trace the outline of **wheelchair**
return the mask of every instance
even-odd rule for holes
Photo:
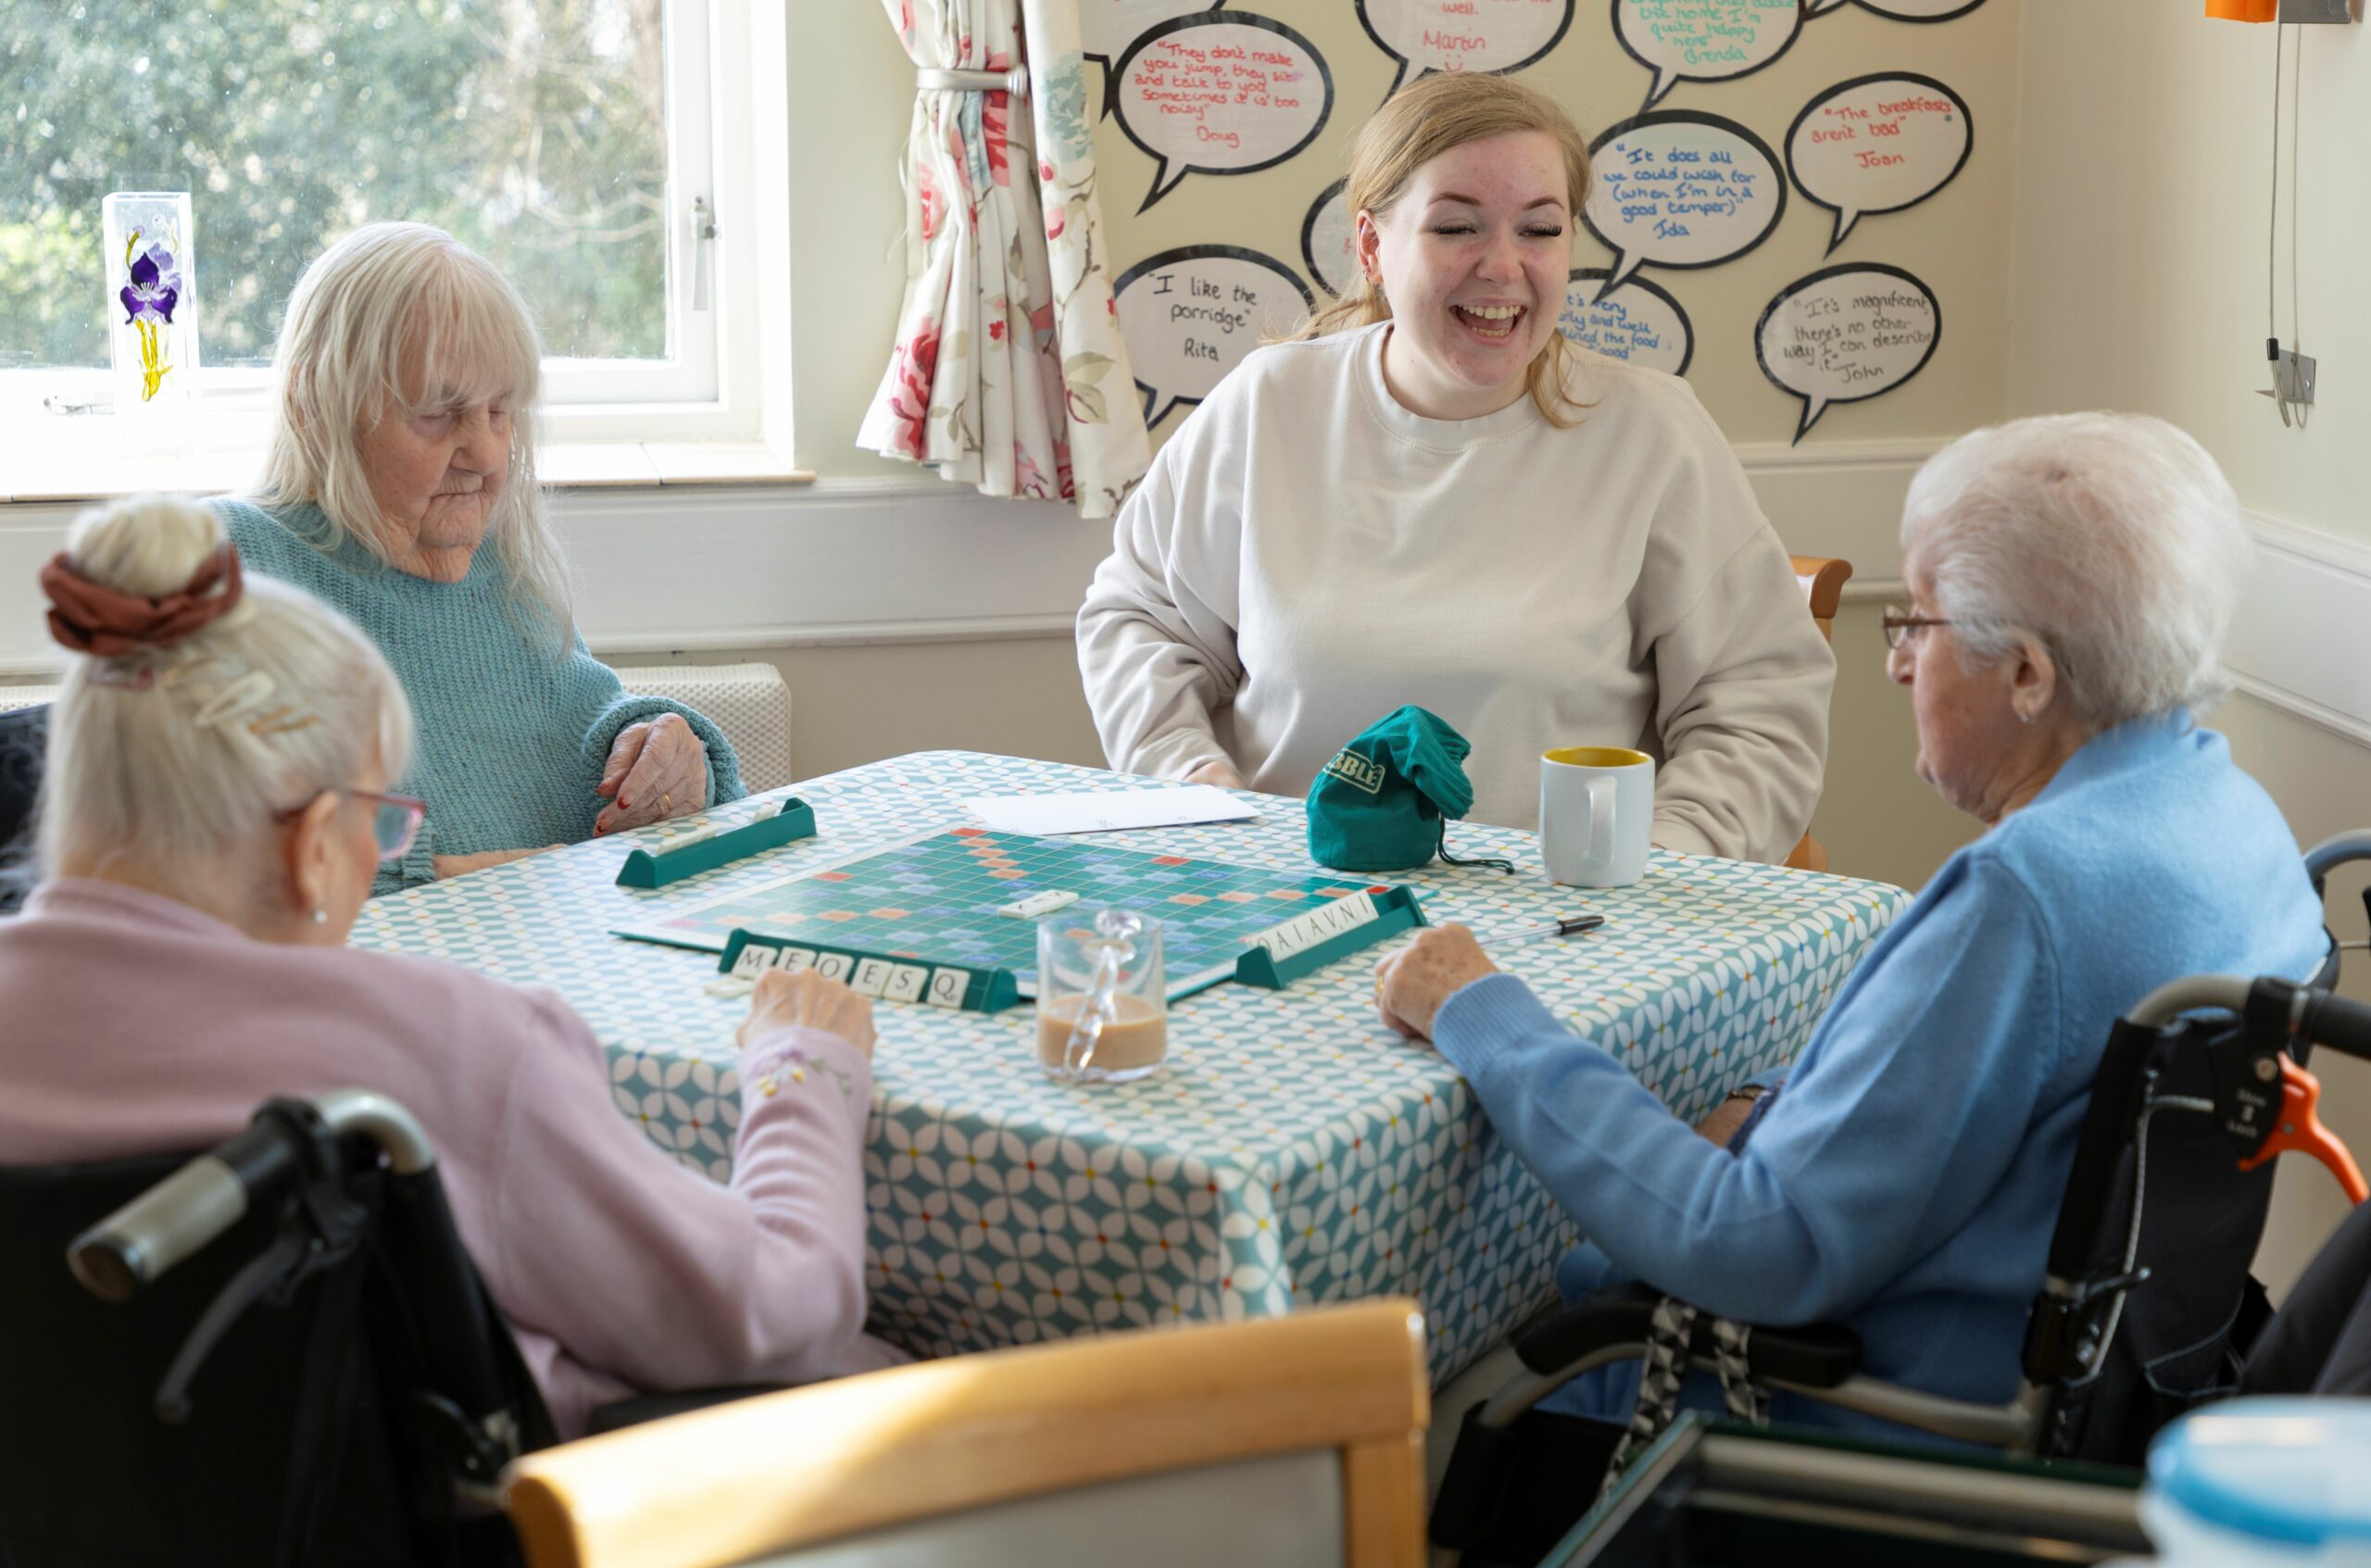
[[[352,1089],[263,1105],[247,1129],[200,1158],[166,1155],[0,1171],[0,1236],[10,1285],[0,1296],[0,1386],[8,1390],[0,1442],[0,1562],[18,1568],[54,1564],[515,1563],[517,1542],[493,1501],[499,1472],[514,1457],[555,1441],[544,1402],[458,1237],[429,1141],[408,1111],[380,1095]]]
[[[45,705],[0,712],[0,915],[14,913],[28,894],[31,879],[31,841],[46,744],[49,706]]]
[[[2248,1273],[2270,1208],[2272,1159],[2292,1148],[2322,1160],[2358,1205],[2370,1194],[2352,1157],[2315,1114],[2320,1086],[2306,1066],[2315,1045],[2371,1060],[2371,1008],[2334,997],[2337,944],[2311,983],[2206,975],[2170,983],[2142,1000],[2114,1026],[2098,1071],[2039,1289],[2029,1311],[2017,1392],[1999,1407],[1956,1401],[1861,1376],[1859,1337],[1840,1323],[1782,1327],[1727,1323],[1634,1285],[1575,1302],[1513,1340],[1523,1372],[1466,1412],[1429,1522],[1436,1545],[1464,1549],[1467,1563],[1536,1564],[1599,1498],[1602,1480],[1639,1458],[1672,1423],[1673,1404],[1649,1396],[1627,1429],[1534,1408],[1574,1375],[1640,1358],[1665,1375],[1645,1380],[1671,1392],[1689,1369],[1717,1374],[1732,1418],[1764,1423],[1773,1389],[2044,1465],[2138,1465],[2157,1429],[2189,1408],[2242,1390],[2251,1348],[2275,1318],[2264,1289]],[[2352,834],[2317,847],[2305,859],[2317,891],[2335,865],[2371,856],[2371,834]],[[2332,1303],[2371,1282],[2371,1229],[2363,1230],[2365,1260],[2326,1280],[2319,1298]],[[2289,1392],[2268,1373],[2244,1382],[2248,1392]],[[2332,1305],[2309,1338],[2330,1339]]]

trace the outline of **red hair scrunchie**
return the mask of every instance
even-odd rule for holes
[[[157,599],[123,593],[94,582],[81,573],[67,554],[61,551],[39,571],[39,584],[53,607],[45,618],[53,639],[68,649],[103,659],[119,658],[144,647],[169,647],[207,626],[236,606],[243,595],[242,563],[234,546],[227,541],[208,557],[182,589]]]

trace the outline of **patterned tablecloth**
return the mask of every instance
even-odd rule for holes
[[[1572,1226],[1493,1134],[1463,1081],[1427,1047],[1398,1039],[1372,1012],[1371,953],[1324,969],[1280,994],[1228,984],[1175,1005],[1164,1071],[1129,1086],[1064,1087],[1041,1076],[1027,1008],[989,1015],[880,1003],[874,1114],[865,1160],[872,1223],[867,1272],[876,1331],[921,1354],[945,1354],[1158,1322],[1283,1314],[1298,1304],[1404,1292],[1423,1301],[1439,1380],[1484,1351],[1550,1292],[1553,1261],[1576,1239]],[[584,1016],[608,1052],[618,1106],[681,1161],[724,1179],[738,1110],[733,1031],[747,1005],[704,995],[714,959],[608,935],[654,905],[694,898],[935,826],[964,822],[966,797],[1139,786],[1146,781],[1058,764],[947,751],[913,755],[806,782],[796,792],[817,808],[818,837],[649,893],[615,887],[617,864],[648,829],[372,901],[355,932],[358,945],[444,956],[514,981],[552,985]],[[1658,851],[1638,885],[1587,893],[1548,884],[1531,834],[1469,825],[1458,830],[1459,854],[1510,858],[1520,874],[1443,867],[1393,877],[1422,888],[1429,919],[1508,930],[1583,909],[1609,917],[1598,934],[1504,947],[1493,954],[1560,1015],[1612,1052],[1683,1117],[1697,1118],[1742,1078],[1794,1056],[1837,985],[1908,897],[1887,884]],[[1299,802],[1258,796],[1259,822],[1122,834],[1128,847],[1289,871],[1309,870]]]

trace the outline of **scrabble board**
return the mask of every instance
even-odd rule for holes
[[[771,938],[793,938],[914,964],[1010,972],[1024,997],[1034,993],[1038,905],[1049,895],[1076,895],[1075,909],[1121,905],[1161,921],[1169,996],[1173,1000],[1230,978],[1253,940],[1336,900],[1396,891],[1336,874],[1301,876],[1070,839],[1034,837],[964,827],[935,833],[669,910],[657,918],[616,930],[621,937],[723,953],[737,930]]]

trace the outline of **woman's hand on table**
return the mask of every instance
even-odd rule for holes
[[[559,843],[537,847],[488,851],[472,854],[447,856],[435,855],[431,857],[433,873],[440,881],[566,847]]]
[[[1222,759],[1207,762],[1196,768],[1186,776],[1186,783],[1208,784],[1228,789],[1246,790],[1248,786],[1230,762]]]
[[[1411,945],[1377,963],[1374,997],[1381,1020],[1400,1034],[1412,1038],[1430,1038],[1437,1010],[1452,994],[1473,981],[1499,972],[1467,927],[1453,923],[1424,930]]]
[[[595,793],[611,802],[596,817],[593,833],[602,835],[705,809],[708,783],[708,763],[704,745],[680,714],[665,713],[653,721],[626,726],[616,738]]]
[[[735,1036],[742,1047],[772,1032],[789,1027],[807,1027],[832,1034],[847,1042],[871,1061],[876,1040],[871,1002],[840,982],[825,979],[808,970],[787,972],[777,970],[760,974],[751,996],[749,1013]]]

